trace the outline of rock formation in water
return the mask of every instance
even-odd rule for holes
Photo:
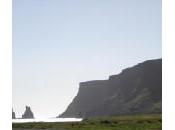
[[[12,119],[16,119],[15,113],[12,108]]]
[[[127,114],[150,113],[162,113],[162,62],[161,58],[156,60],[152,60],[146,61],[130,68],[125,69],[119,74],[110,76],[108,80],[89,81],[80,83],[79,91],[77,95],[64,113],[59,116],[62,117],[84,117],[103,116],[118,115]]]
[[[23,115],[22,114],[22,119],[33,119],[34,117],[33,111],[32,113],[30,106],[29,108],[29,106],[26,106],[26,109]]]

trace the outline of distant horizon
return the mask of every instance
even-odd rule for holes
[[[79,83],[91,80],[100,80],[107,79],[109,75],[119,74],[124,69],[130,67],[147,60],[162,58],[162,33],[161,20],[162,16],[161,11],[161,0],[131,0],[120,0],[116,1],[112,0],[107,1],[103,0],[77,0],[73,1],[55,0],[25,0],[13,0],[13,42],[12,47],[13,51],[12,76],[13,109],[16,114],[16,118],[22,116],[26,105],[30,106],[35,115],[36,118],[44,118],[57,116],[63,112],[76,95],[79,87]]]

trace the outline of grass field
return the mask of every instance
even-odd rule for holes
[[[97,118],[93,118],[85,119],[81,122],[63,123],[40,123],[26,123],[16,124],[14,123],[12,124],[13,130],[43,130],[41,129],[50,130],[161,130],[162,128],[162,118],[161,114],[148,114],[144,115],[140,115],[122,116],[104,117]]]

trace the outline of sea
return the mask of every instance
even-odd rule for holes
[[[84,119],[80,118],[43,118],[39,119],[40,118],[36,119],[12,119],[12,123],[24,123],[39,122],[80,122]]]

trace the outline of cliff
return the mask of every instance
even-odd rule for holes
[[[101,116],[120,115],[125,114],[148,113],[162,113],[162,62],[161,58],[156,60],[152,60],[146,61],[130,68],[125,69],[119,74],[110,76],[108,80],[89,81],[80,83],[79,91],[77,95],[64,113],[59,116],[62,117],[84,117]]]

